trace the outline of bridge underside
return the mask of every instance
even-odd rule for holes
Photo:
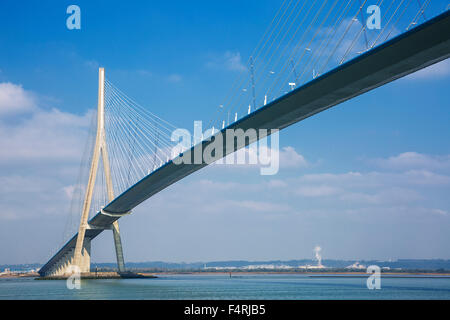
[[[76,233],[39,271],[40,276],[60,276],[71,273],[73,269],[71,267],[73,262],[75,249],[78,233]],[[86,231],[83,246],[81,262],[78,266],[80,269],[79,271],[83,273],[90,271],[91,241],[105,230],[112,230],[112,223],[120,217],[112,217],[106,216],[109,217],[101,221],[105,224],[100,227],[96,227],[90,224],[94,219],[90,220],[89,227]]]
[[[450,16],[449,11],[365,53],[321,76],[252,113],[222,130],[231,129],[282,129],[311,116],[378,87],[448,58],[450,54]],[[198,164],[183,164],[177,165],[170,161],[141,180],[117,197],[89,221],[91,228],[87,230],[85,238],[89,241],[93,239],[105,229],[109,229],[112,223],[144,201],[179,180],[206,166],[206,163]],[[68,265],[70,254],[75,246],[77,234],[70,241],[43,266],[39,272],[42,275],[56,275],[55,272],[64,273],[64,265]],[[193,159],[194,147],[184,153],[183,158],[187,157]],[[235,144],[235,151],[255,141],[247,141],[241,145]],[[231,151],[225,149],[226,141],[223,142],[224,148],[223,157]],[[212,141],[202,141],[203,149]]]

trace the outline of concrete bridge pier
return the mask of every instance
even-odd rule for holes
[[[63,256],[59,260],[53,267],[43,275],[51,277],[56,276],[68,276],[72,274],[77,271],[81,273],[86,273],[90,271],[91,244],[91,239],[85,237],[84,241],[79,262],[77,266],[74,265],[74,256],[75,250],[74,248],[69,251]],[[78,266],[79,270],[76,268]]]

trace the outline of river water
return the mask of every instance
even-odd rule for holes
[[[444,278],[397,277],[393,278],[381,276],[381,290],[369,290],[366,285],[367,277],[313,277],[306,275],[280,275],[276,274],[268,275],[235,275],[231,278],[227,275],[196,275],[161,275],[155,279],[82,280],[80,289],[68,289],[65,280],[47,280],[37,281],[31,278],[13,279],[0,279],[0,299],[149,299],[281,299],[285,300],[310,299],[450,299],[450,277]]]

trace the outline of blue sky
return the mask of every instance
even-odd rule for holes
[[[450,161],[449,96],[450,62],[444,62],[370,92],[290,127],[280,133],[281,171],[275,176],[260,176],[258,168],[240,167],[209,167],[172,186],[137,208],[132,216],[120,220],[127,261],[182,261],[247,259],[251,260],[313,258],[313,247],[320,244],[324,258],[384,259],[395,258],[449,258],[450,229]],[[80,160],[90,119],[89,111],[96,107],[98,66],[106,67],[106,77],[135,100],[171,123],[192,130],[194,120],[210,120],[226,93],[279,7],[282,1],[136,1],[131,3],[108,1],[76,1],[81,8],[82,29],[70,31],[66,27],[66,8],[72,1],[1,1],[0,12],[0,201],[3,211],[0,215],[0,263],[44,262],[61,244],[69,209],[68,188],[76,182]],[[93,261],[114,261],[112,235],[107,231],[93,243]],[[435,13],[445,7],[446,1],[433,1]]]

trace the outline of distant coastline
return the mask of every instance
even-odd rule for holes
[[[92,272],[86,275],[82,275],[82,279],[108,279],[131,278],[156,278],[159,276],[194,275],[222,275],[230,277],[236,277],[248,275],[302,275],[312,277],[326,277],[330,278],[337,277],[352,277],[365,278],[369,275],[365,272],[360,270],[348,270],[325,269],[321,270],[298,270],[294,271],[278,270],[234,270],[222,271],[187,270],[183,271],[179,270],[168,271],[158,270],[133,270],[132,273],[138,276],[130,277],[121,277],[117,272],[105,271]],[[382,272],[381,277],[404,278],[410,277],[417,278],[446,278],[450,279],[450,270],[442,272],[437,272],[434,270],[404,270],[400,272]],[[12,273],[0,275],[0,279],[36,278],[47,280],[63,280],[67,277],[56,277],[40,278],[39,274],[35,272],[27,273]]]
[[[217,274],[260,274],[302,274],[314,276],[329,276],[333,275],[338,276],[367,276],[366,270],[368,266],[374,265],[379,266],[384,276],[446,276],[450,275],[450,260],[444,259],[404,259],[381,261],[383,260],[341,260],[323,259],[319,265],[316,259],[303,259],[299,260],[285,260],[251,261],[245,260],[178,263],[158,261],[142,262],[126,262],[127,271],[144,274]],[[33,264],[22,264],[0,265],[0,279],[9,278],[32,277],[39,277],[38,272],[41,264],[35,263]],[[91,271],[101,273],[116,273],[116,263],[91,263]]]

